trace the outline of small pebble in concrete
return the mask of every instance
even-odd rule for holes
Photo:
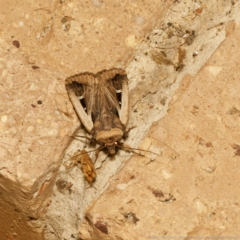
[[[1,121],[3,122],[7,122],[8,118],[8,116],[7,115],[3,115],[2,117],[1,115]]]

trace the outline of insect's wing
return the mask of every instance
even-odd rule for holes
[[[87,152],[84,150],[82,150],[81,153],[82,154],[81,159],[81,166],[85,177],[89,183],[91,183],[95,181],[97,174],[96,176],[96,171],[93,163]]]
[[[106,96],[109,100],[111,102],[114,104],[118,112],[119,118],[122,123],[122,124],[126,125],[128,121],[129,113],[129,99],[128,80],[127,75],[125,71],[126,70],[115,68],[112,69],[103,71],[98,74],[106,87],[105,88],[105,92]],[[115,93],[113,95],[110,90],[111,87],[115,87],[114,88]]]
[[[82,123],[87,130],[87,131],[91,132],[91,131],[93,127],[93,123],[91,115],[91,112],[92,106],[94,102],[94,80],[95,78],[93,74],[87,73],[80,73],[82,74],[75,75],[68,78],[67,78],[65,82],[69,97]]]

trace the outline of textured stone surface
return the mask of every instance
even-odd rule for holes
[[[0,230],[0,239],[28,239],[42,239],[43,223],[38,219],[44,214],[51,203],[52,191],[65,150],[68,146],[72,135],[79,126],[79,122],[72,108],[65,90],[64,81],[66,77],[83,71],[96,72],[105,68],[118,67],[126,67],[127,62],[131,60],[135,47],[141,42],[143,38],[161,19],[163,12],[170,5],[156,0],[150,3],[143,1],[123,1],[116,3],[109,1],[54,1],[39,2],[27,1],[22,2],[14,1],[0,1],[0,8],[0,57],[1,86],[0,91],[0,129],[1,133],[0,142],[0,175],[1,209],[0,225],[5,227]],[[51,223],[57,220],[52,217]],[[62,239],[59,234],[56,239]]]

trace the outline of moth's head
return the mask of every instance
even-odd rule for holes
[[[114,155],[116,152],[116,147],[115,149],[116,145],[116,144],[112,145],[107,146],[106,144],[106,148],[107,148],[110,155]]]
[[[104,144],[105,146],[108,150],[110,155],[112,155],[116,153],[116,146],[117,146],[119,141],[123,138],[123,132],[122,130],[117,128],[113,128],[113,129],[106,131],[101,131],[96,135],[96,139],[100,144]]]

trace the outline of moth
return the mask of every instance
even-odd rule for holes
[[[65,81],[67,92],[77,114],[85,128],[92,136],[90,141],[97,142],[100,146],[97,150],[107,149],[110,155],[115,154],[117,149],[121,147],[123,143],[119,142],[127,136],[126,125],[128,121],[129,113],[129,100],[128,79],[125,70],[118,68],[115,68],[101,71],[96,74],[85,72],[69,77]]]
[[[69,166],[65,165],[68,169],[69,168],[80,165],[85,177],[90,184],[91,184],[95,181],[97,174],[96,176],[96,171],[94,165],[94,164],[86,151],[83,149],[82,151],[78,151],[74,153],[74,154],[71,158],[71,163]]]

